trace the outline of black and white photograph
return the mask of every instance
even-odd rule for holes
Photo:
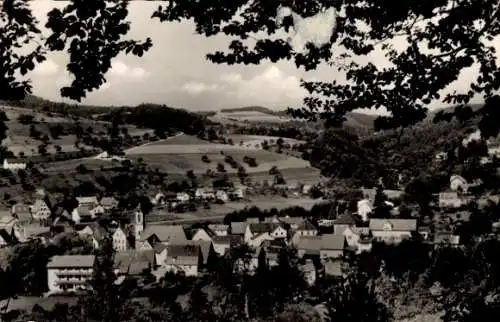
[[[480,322],[498,321],[500,314],[500,11],[500,0],[168,0],[162,1],[98,0],[0,0],[0,322]]]

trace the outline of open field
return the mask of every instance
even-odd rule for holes
[[[175,137],[129,149],[125,153],[131,160],[142,160],[153,168],[158,168],[170,174],[179,174],[184,175],[187,171],[192,170],[197,174],[204,174],[209,169],[217,173],[217,164],[222,163],[230,176],[236,177],[237,171],[224,161],[226,156],[230,156],[243,167],[251,176],[254,181],[270,180],[274,178],[267,173],[274,165],[281,171],[287,181],[294,183],[298,181],[305,183],[314,183],[320,178],[319,170],[312,168],[308,162],[298,158],[263,150],[253,147],[247,147],[238,145],[216,144],[201,140],[195,137],[182,134]],[[257,166],[252,168],[242,161],[245,156],[256,158]],[[243,139],[252,140],[260,136],[235,136]],[[205,154],[211,161],[208,163],[201,161]]]
[[[230,156],[236,161],[245,167],[247,172],[252,173],[264,172],[268,171],[271,167],[276,166],[280,169],[286,169],[309,168],[310,164],[308,162],[298,158],[254,148],[248,148],[237,145],[221,144],[210,143],[188,135],[180,135],[176,137],[151,144],[144,145],[130,149],[125,152],[127,156],[133,159],[138,159],[140,158],[153,167],[157,167],[171,173],[180,172],[184,173],[189,170],[199,173],[204,173],[209,169],[215,170],[218,163],[224,163],[227,173],[236,173],[238,169],[234,169],[224,162],[225,156]],[[244,156],[255,157],[257,162],[258,166],[254,167],[250,167],[243,163]],[[200,159],[205,155],[209,158],[210,163],[205,163]],[[245,136],[249,139],[254,139],[254,137]]]
[[[106,133],[108,124],[107,122],[98,121],[81,118],[74,118],[60,116],[48,113],[46,114],[29,109],[1,105],[0,110],[4,111],[8,119],[6,122],[7,128],[7,138],[1,143],[17,156],[22,152],[26,156],[39,155],[38,148],[43,142],[30,136],[30,128],[32,124],[41,136],[47,135],[49,138],[49,144],[46,151],[51,155],[57,152],[55,146],[60,146],[62,152],[69,152],[78,150],[74,145],[77,140],[74,131],[77,123],[85,130],[91,128],[94,134]],[[134,126],[126,125],[130,135],[142,135],[147,132],[151,133],[153,130],[139,129]],[[61,126],[64,132],[59,138],[55,139],[50,135],[50,128],[57,125]],[[20,115],[29,115],[33,117],[33,121],[29,124],[22,124],[19,120]]]
[[[147,221],[153,224],[163,224],[176,222],[179,223],[191,223],[207,221],[209,220],[222,221],[225,215],[234,211],[241,210],[255,206],[267,210],[274,208],[279,210],[295,206],[299,206],[309,210],[316,204],[323,202],[323,199],[297,198],[285,198],[278,196],[268,197],[270,196],[255,196],[251,201],[243,202],[229,202],[222,205],[211,205],[211,209],[205,209],[201,208],[194,212],[178,213],[164,212],[164,215],[154,215],[149,218],[145,217]]]
[[[74,172],[77,166],[81,164],[85,165],[88,170],[95,170],[100,169],[102,165],[104,168],[108,168],[113,167],[120,165],[120,163],[115,161],[109,161],[101,160],[90,158],[84,158],[80,159],[76,159],[68,160],[61,161],[49,162],[43,165],[44,171],[50,173],[69,173]]]
[[[230,156],[239,164],[243,166],[253,182],[261,182],[265,180],[272,182],[273,176],[269,175],[269,171],[274,165],[280,170],[288,184],[295,184],[299,182],[306,184],[316,183],[320,178],[319,170],[310,166],[309,162],[301,159],[284,154],[280,154],[259,149],[252,149],[241,147],[237,145],[215,144],[187,135],[180,135],[169,139],[143,145],[125,151],[128,158],[137,162],[140,158],[152,169],[156,168],[169,174],[169,179],[185,179],[186,171],[193,170],[200,179],[209,169],[217,173],[217,163],[223,164],[227,173],[232,180],[238,181],[237,171],[224,161],[225,157]],[[79,164],[83,164],[90,170],[97,170],[102,167],[111,168],[120,165],[117,161],[98,160],[91,158],[52,162],[45,165],[46,172],[73,172]],[[257,166],[252,168],[242,161],[245,156],[256,158]],[[211,162],[206,163],[201,160],[205,154]],[[186,143],[181,146],[181,142]]]
[[[227,122],[233,122],[256,123],[264,122],[271,123],[280,123],[287,122],[291,120],[291,118],[287,117],[278,116],[256,111],[244,111],[232,112],[222,111],[209,118],[214,121],[222,123]]]
[[[257,135],[232,134],[228,136],[233,140],[234,144],[247,148],[260,147],[263,141],[268,141],[269,144],[272,145],[276,144],[276,142],[280,137],[275,136]],[[282,138],[285,144],[293,145],[305,143],[305,141],[287,138]],[[242,141],[243,145],[239,145]]]

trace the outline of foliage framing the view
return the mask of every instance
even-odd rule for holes
[[[298,1],[282,0],[231,1],[225,2],[184,0],[180,1],[167,1],[155,11],[152,17],[165,21],[195,20],[197,33],[207,36],[225,34],[234,37],[228,52],[217,51],[206,56],[211,62],[233,64],[257,64],[266,59],[275,62],[281,60],[294,60],[297,66],[310,70],[325,62],[347,73],[347,83],[306,82],[301,83],[312,95],[304,100],[304,108],[293,111],[296,116],[326,119],[331,124],[340,124],[346,113],[358,108],[387,108],[392,117],[380,117],[376,123],[377,128],[391,128],[404,127],[422,120],[426,114],[426,107],[432,100],[440,98],[440,92],[458,78],[460,72],[474,64],[479,65],[479,76],[470,85],[469,90],[463,93],[452,93],[443,98],[444,103],[467,104],[476,93],[488,99],[500,88],[500,74],[497,70],[495,50],[490,42],[500,33],[499,14],[500,7],[496,1],[445,0],[417,2],[409,1],[394,2],[386,0],[371,2],[356,0],[335,1],[329,0]],[[144,42],[122,40],[130,28],[127,21],[127,1],[93,1],[91,6],[87,1],[73,0],[62,10],[55,9],[50,12],[47,27],[53,32],[46,40],[47,50],[67,50],[70,54],[69,72],[74,76],[73,84],[60,90],[62,96],[78,100],[104,83],[104,74],[110,69],[110,61],[122,51],[140,56],[152,45],[149,38]],[[279,33],[292,25],[290,19],[285,19],[281,27],[276,26],[276,12],[280,5],[289,7],[303,17],[313,16],[322,9],[334,6],[338,13],[336,30],[328,43],[318,48],[309,43],[306,52],[295,52]],[[10,43],[22,46],[23,36],[39,33],[28,8],[22,1],[4,1],[1,14],[6,35],[11,35]],[[3,68],[2,93],[22,94],[30,89],[29,83],[18,83],[10,75],[19,70],[33,69],[33,62],[27,58],[20,58],[17,64],[7,60]],[[355,62],[354,57],[372,53],[375,49],[381,50],[391,63],[387,68],[370,63],[363,65]],[[407,42],[406,50],[397,50],[392,42],[395,38]],[[5,57],[15,57],[10,45],[0,49]],[[39,47],[34,55],[39,62],[44,58]],[[23,88],[21,92],[5,91],[16,88]],[[260,34],[268,34],[259,40]]]

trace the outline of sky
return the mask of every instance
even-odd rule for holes
[[[289,107],[300,107],[303,98],[308,94],[300,86],[300,79],[311,80],[343,80],[345,76],[328,66],[322,65],[316,70],[308,72],[297,69],[293,62],[265,63],[258,65],[220,65],[209,62],[205,57],[206,53],[226,49],[230,39],[221,35],[208,38],[195,34],[193,23],[187,22],[161,23],[156,19],[150,19],[151,15],[158,6],[158,2],[135,1],[130,4],[128,18],[131,22],[131,29],[127,37],[143,40],[151,36],[154,46],[140,58],[130,55],[120,55],[113,60],[111,69],[105,76],[108,82],[95,92],[89,94],[81,103],[96,105],[135,105],[145,102],[155,103],[198,111],[203,111],[257,105],[279,110]],[[66,71],[67,56],[62,53],[50,53],[47,60],[38,66],[29,76],[33,80],[34,94],[55,101],[76,102],[60,98],[59,89],[70,82],[69,75]],[[56,6],[63,8],[66,2],[59,1],[37,0],[31,2],[31,6],[42,27],[46,23],[46,13]],[[368,56],[360,58],[360,62],[371,62],[377,65],[387,64],[386,59],[379,51]],[[466,71],[452,87],[459,89],[465,89],[471,77],[475,76],[474,71]],[[440,102],[432,102],[431,107],[441,106]]]

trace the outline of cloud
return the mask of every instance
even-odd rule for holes
[[[248,79],[244,79],[241,75],[234,73],[224,75],[219,78],[230,87],[233,87],[233,91],[242,102],[250,102],[254,101],[259,104],[270,105],[295,104],[299,104],[307,93],[304,89],[300,87],[300,80],[297,76],[288,75],[275,65],[271,65],[258,74]]]
[[[139,67],[131,67],[121,61],[117,60],[112,62],[112,66],[109,72],[110,75],[113,76],[120,77],[120,79],[127,80],[136,81],[141,80],[150,76],[150,73],[144,69]]]
[[[197,95],[208,92],[213,92],[219,89],[219,86],[216,84],[208,84],[201,82],[193,81],[189,81],[191,82],[186,83],[181,86],[180,90],[192,95]]]
[[[34,76],[53,76],[58,74],[60,70],[60,68],[57,63],[50,59],[48,59],[37,65],[33,71]]]

